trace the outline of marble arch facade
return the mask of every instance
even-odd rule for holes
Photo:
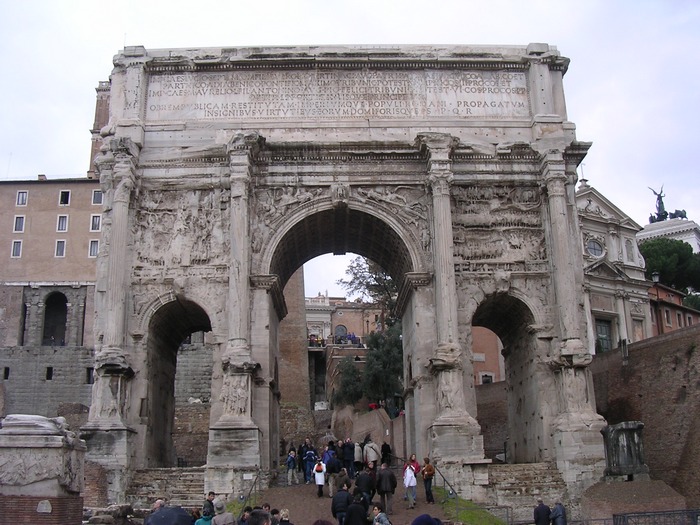
[[[471,359],[471,323],[493,326],[504,342],[508,380],[512,383],[509,453],[514,461],[555,461],[572,491],[596,481],[604,466],[600,416],[594,410],[582,300],[582,270],[574,192],[576,169],[590,145],[576,141],[574,125],[567,120],[561,81],[569,62],[547,43],[520,47],[235,48],[162,50],[127,47],[115,57],[111,82],[111,108],[97,165],[105,198],[102,250],[98,259],[95,382],[89,420],[82,430],[88,442],[88,462],[103,469],[110,482],[110,501],[122,501],[132,469],[153,465],[147,451],[154,448],[152,408],[153,383],[161,355],[170,355],[175,334],[207,329],[207,343],[213,348],[212,401],[205,489],[228,494],[242,492],[254,473],[274,470],[278,444],[279,385],[277,377],[278,323],[287,314],[282,289],[299,265],[321,253],[355,251],[381,263],[401,284],[399,307],[404,327],[408,446],[420,455],[430,454],[450,473],[465,497],[484,498],[489,476],[476,411]]]

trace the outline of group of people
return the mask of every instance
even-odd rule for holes
[[[397,477],[389,466],[392,458],[390,446],[386,442],[380,447],[368,437],[361,443],[353,443],[350,437],[337,442],[330,441],[319,455],[308,437],[298,451],[294,447],[290,447],[286,461],[288,485],[300,484],[298,471],[304,472],[304,482],[308,485],[312,482],[317,486],[317,497],[324,497],[324,487],[328,485],[328,496],[332,499],[331,510],[339,525],[366,525],[368,516],[381,523],[383,516],[393,514],[393,497],[399,483]],[[409,510],[415,508],[417,477],[422,477],[427,503],[433,503],[432,482],[435,475],[435,469],[427,456],[421,466],[414,453],[403,465],[402,478],[404,489],[404,498],[408,503]],[[375,506],[373,502],[375,495],[379,495],[379,501]]]
[[[557,501],[554,506],[550,510],[550,507],[544,503],[542,499],[537,499],[537,505],[534,510],[533,519],[535,525],[567,525],[566,511],[563,505],[560,501]]]
[[[352,481],[365,466],[370,464],[391,463],[391,446],[385,442],[380,447],[368,437],[362,442],[354,442],[349,438],[336,442],[332,440],[325,445],[322,452],[317,451],[308,437],[298,449],[292,445],[289,449],[286,461],[288,485],[300,483],[300,473],[307,485],[321,477],[316,475],[316,471],[321,472],[323,467],[318,467],[319,459],[326,469],[323,473],[325,481],[342,473],[348,476]],[[333,495],[333,488],[329,496]]]
[[[201,517],[192,522],[195,525],[293,525],[289,519],[289,509],[271,509],[268,503],[254,507],[246,506],[238,519],[230,512],[226,510],[225,500],[216,498],[216,494],[210,491],[202,507]]]

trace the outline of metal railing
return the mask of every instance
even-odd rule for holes
[[[662,511],[658,512],[621,514],[613,516],[613,525],[698,525],[700,522],[700,509],[692,509],[690,510]]]

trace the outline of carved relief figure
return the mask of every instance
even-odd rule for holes
[[[221,392],[220,399],[223,403],[224,407],[224,414],[234,416],[243,416],[248,415],[248,407],[250,376],[248,373],[227,373],[224,377],[224,384]]]

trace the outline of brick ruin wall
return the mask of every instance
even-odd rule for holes
[[[695,473],[700,462],[700,349],[700,325],[698,325],[628,345],[628,358],[624,359],[620,349],[596,355],[590,368],[593,376],[597,410],[611,424],[633,420],[642,421],[645,426],[642,434],[645,459],[652,479],[663,481],[686,498],[688,508],[700,508],[700,480]],[[505,382],[477,386],[478,420],[481,425],[487,457],[493,457],[507,437],[507,407]]]
[[[689,508],[700,508],[700,480],[697,476],[697,467],[700,463],[700,348],[700,324],[632,344],[628,348],[628,358],[624,359],[621,351],[617,350],[596,356],[591,366],[596,397],[597,410],[611,424],[632,420],[641,421],[645,426],[642,434],[645,459],[653,479],[661,480],[686,497]]]

